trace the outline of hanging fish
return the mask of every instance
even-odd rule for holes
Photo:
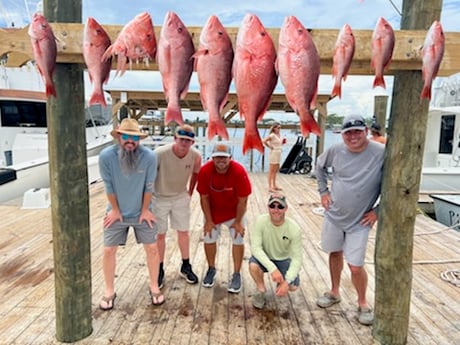
[[[384,70],[389,66],[392,56],[395,43],[395,37],[393,29],[389,23],[382,17],[380,17],[373,32],[371,43],[372,50],[371,59],[371,66],[375,71],[375,77],[373,87],[380,86],[386,89],[386,87],[383,75]]]
[[[56,39],[51,27],[43,15],[36,13],[32,17],[32,22],[29,27],[28,31],[31,41],[34,58],[38,69],[45,82],[46,96],[52,95],[56,98],[56,93],[53,76],[56,65],[57,50]]]
[[[351,27],[347,24],[345,24],[340,31],[336,42],[335,47],[333,58],[332,76],[334,77],[334,84],[331,96],[332,97],[338,96],[341,99],[341,88],[342,80],[345,81],[347,77],[349,69],[351,65],[355,50],[355,38],[352,31]]]

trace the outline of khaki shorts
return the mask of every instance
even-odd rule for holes
[[[186,192],[174,197],[154,197],[153,204],[153,213],[157,221],[158,233],[161,234],[165,234],[168,229],[169,220],[172,229],[183,231],[188,231],[190,226],[190,195]]]
[[[352,229],[345,232],[330,221],[325,216],[323,223],[323,227],[321,239],[321,246],[324,252],[334,252],[343,251],[345,259],[348,263],[354,266],[360,267],[364,266],[365,258],[370,227],[364,226],[358,224]]]

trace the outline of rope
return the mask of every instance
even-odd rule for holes
[[[458,287],[460,287],[460,270],[448,270],[441,273],[441,279],[450,283]]]

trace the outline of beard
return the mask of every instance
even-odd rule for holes
[[[124,147],[120,146],[118,151],[118,155],[121,169],[123,175],[129,175],[135,172],[136,172],[138,163],[139,153],[140,155],[139,150],[135,149],[136,150],[125,150]]]

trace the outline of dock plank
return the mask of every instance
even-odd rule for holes
[[[249,199],[247,215],[248,227],[242,271],[243,290],[236,295],[227,293],[228,281],[233,271],[231,255],[231,241],[225,229],[218,244],[216,285],[210,289],[200,285],[208,267],[203,249],[202,232],[203,221],[198,194],[194,193],[191,203],[190,260],[200,281],[197,285],[187,284],[179,274],[181,259],[175,230],[168,230],[165,262],[166,278],[163,290],[167,302],[159,307],[152,307],[148,292],[148,277],[143,247],[135,242],[131,233],[126,246],[120,247],[118,253],[115,285],[118,296],[114,310],[105,313],[97,308],[104,290],[102,272],[102,219],[107,201],[102,182],[90,185],[90,218],[93,333],[75,344],[261,344],[377,344],[372,337],[372,327],[361,326],[357,321],[356,294],[352,286],[348,269],[344,268],[342,279],[342,302],[326,310],[316,306],[316,298],[329,288],[328,256],[319,247],[323,217],[319,211],[320,203],[315,180],[302,175],[279,175],[278,180],[288,198],[290,214],[302,228],[303,258],[300,289],[287,297],[277,298],[274,294],[274,285],[266,274],[267,306],[262,310],[253,309],[251,299],[256,289],[248,270],[250,251],[251,228],[257,215],[266,212],[266,203],[268,196],[267,175],[263,173],[250,173],[254,192]],[[23,344],[62,344],[55,339],[54,274],[51,209],[25,210],[18,202],[0,205],[1,230],[0,251],[0,293],[3,297],[0,303],[0,345]],[[460,268],[459,248],[460,232],[449,229],[420,213],[415,217],[411,305],[407,344],[413,345],[440,344],[445,345],[460,344],[460,288],[441,279],[440,273]],[[369,277],[368,298],[372,306],[375,292],[374,248],[376,226],[371,236],[366,257],[366,267]]]

